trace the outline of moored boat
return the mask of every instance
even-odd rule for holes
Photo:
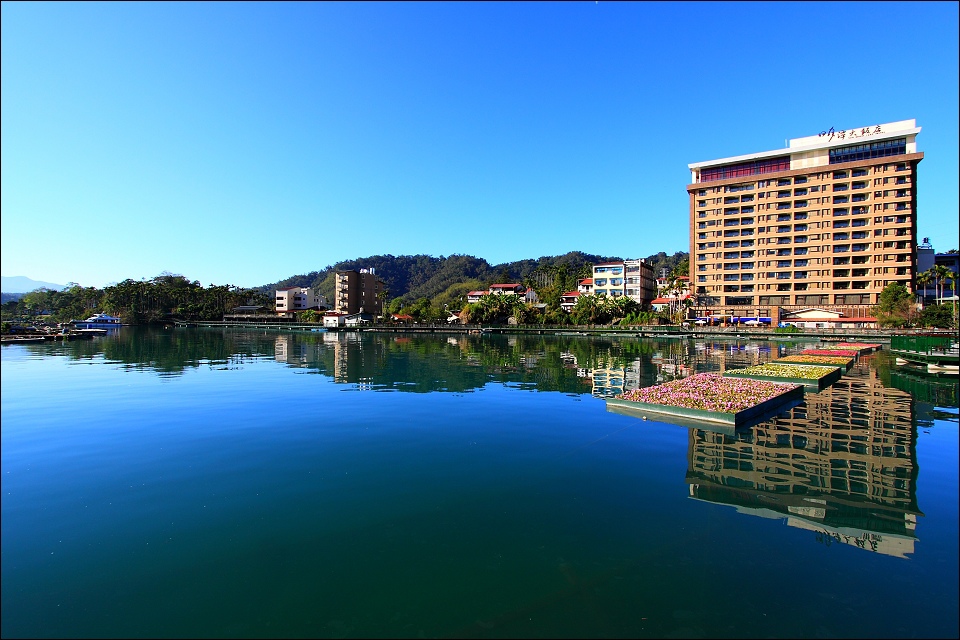
[[[98,313],[91,316],[85,320],[74,320],[71,324],[78,329],[102,329],[117,328],[123,325],[120,318],[105,314]]]

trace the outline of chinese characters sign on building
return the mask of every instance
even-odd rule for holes
[[[848,140],[864,138],[883,133],[879,124],[874,127],[866,127],[859,129],[842,130],[837,131],[832,127],[828,130],[819,133],[817,137],[828,137],[828,141],[832,141],[835,137],[841,140]]]

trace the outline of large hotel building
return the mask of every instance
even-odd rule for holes
[[[770,317],[775,324],[782,314],[813,308],[839,312],[849,318],[868,317],[887,283],[900,282],[912,291],[917,267],[917,165],[924,158],[915,145],[919,131],[914,119],[847,130],[828,130],[812,136],[790,140],[787,148],[689,164],[692,183],[688,185],[690,220],[690,274],[697,316]]]

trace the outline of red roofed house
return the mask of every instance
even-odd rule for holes
[[[524,295],[526,288],[520,284],[491,284],[489,290],[490,294],[503,294]]]
[[[651,308],[655,311],[661,311],[665,309],[669,309],[670,305],[675,302],[675,299],[659,297],[655,299],[651,302]]]
[[[578,291],[570,291],[561,295],[560,302],[561,309],[568,312],[572,311],[582,293]]]
[[[483,296],[492,294],[507,295],[514,295],[523,296],[527,293],[527,288],[520,284],[492,284],[487,291],[480,290],[472,291],[467,294],[467,303],[478,303]]]

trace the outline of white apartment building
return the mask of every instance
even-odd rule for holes
[[[327,308],[328,306],[325,296],[318,295],[313,288],[293,286],[277,290],[275,298],[277,313],[289,313],[311,309]]]

